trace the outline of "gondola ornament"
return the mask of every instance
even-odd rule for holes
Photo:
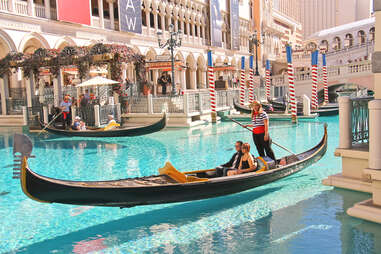
[[[23,134],[17,134],[17,132],[14,136],[14,143],[13,150],[14,162],[13,175],[13,179],[19,179],[21,174],[21,170],[24,162],[25,163],[28,158],[35,157],[31,155],[33,149],[33,145],[32,142],[29,137]]]

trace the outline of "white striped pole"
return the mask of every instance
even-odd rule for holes
[[[253,57],[251,54],[250,58],[250,62],[249,77],[249,103],[252,103],[254,100],[254,76],[253,61]]]
[[[312,103],[311,105],[312,109],[317,109],[318,105],[317,91],[318,77],[318,66],[317,68],[318,62],[318,50],[315,50],[311,55],[312,74],[312,94],[311,99]]]
[[[270,72],[270,61],[268,60],[266,60],[266,100],[268,100],[271,96],[271,90],[269,89],[271,89],[270,85],[271,87]]]
[[[240,83],[240,104],[243,106],[245,102],[245,59],[243,56],[241,59],[241,66]]]
[[[325,53],[322,54],[323,64],[323,77],[324,93],[324,103],[327,104],[329,103],[328,86],[328,76],[327,72],[326,57]]]
[[[292,61],[292,51],[291,46],[287,44],[286,47],[287,56],[288,68],[288,73],[289,91],[291,108],[291,112],[292,122],[295,123],[297,122],[297,111],[296,96],[295,92],[294,75],[294,71]]]
[[[213,66],[212,55],[211,51],[208,51],[208,80],[209,86],[210,100],[210,104],[212,113],[215,113],[216,111],[216,97],[215,84],[214,71]]]

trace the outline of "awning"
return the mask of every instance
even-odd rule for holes
[[[101,86],[117,84],[121,83],[119,82],[105,78],[100,76],[97,76],[80,84],[75,87],[82,87],[97,86]]]

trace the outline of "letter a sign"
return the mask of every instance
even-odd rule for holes
[[[141,15],[142,11],[141,4],[141,0],[119,0],[119,15],[120,31],[128,32],[141,33],[142,33],[142,17]]]

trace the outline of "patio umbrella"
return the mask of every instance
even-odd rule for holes
[[[77,87],[83,87],[100,86],[111,85],[115,84],[119,84],[121,82],[119,82],[105,78],[101,76],[97,76],[95,77],[90,79],[76,86]]]

